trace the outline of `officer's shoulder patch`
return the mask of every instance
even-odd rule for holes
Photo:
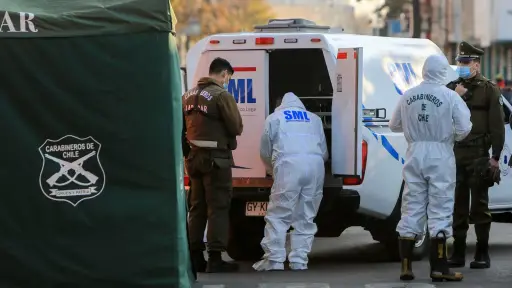
[[[485,81],[490,84],[497,86],[497,82],[496,84],[493,80],[485,78]]]
[[[492,80],[486,79],[480,83],[478,84],[482,85],[492,88],[500,90],[499,89],[499,88],[496,83],[495,84]]]
[[[499,101],[500,105],[503,105],[503,98],[500,94]]]

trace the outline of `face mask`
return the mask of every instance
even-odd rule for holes
[[[229,77],[227,78],[225,79],[227,80],[224,80],[223,88],[226,90],[228,90],[229,82],[230,81]]]
[[[470,67],[466,66],[458,66],[456,70],[456,71],[460,78],[466,79],[470,77],[471,75],[471,71]]]

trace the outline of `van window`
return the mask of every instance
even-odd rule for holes
[[[333,93],[333,89],[322,49],[278,49],[269,52],[269,109],[271,114],[278,105],[277,100],[288,92],[292,92],[298,96],[304,104],[307,110],[320,116],[324,124],[324,128],[330,156],[331,134],[331,109]]]

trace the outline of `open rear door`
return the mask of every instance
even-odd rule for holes
[[[242,118],[244,127],[242,135],[237,138],[238,148],[233,151],[234,161],[237,168],[233,169],[233,178],[265,178],[266,174],[264,165],[260,158],[260,138],[263,132],[268,106],[267,102],[268,88],[268,53],[264,50],[244,50],[234,51],[230,51],[208,51],[201,55],[198,67],[194,76],[194,83],[197,83],[200,77],[207,76],[210,63],[217,57],[221,57],[229,61],[234,68],[235,72],[228,86],[228,91],[232,94],[236,101]]]
[[[363,77],[362,70],[363,48],[345,48],[338,50],[336,62],[336,72],[335,79],[336,87],[333,94],[332,109],[332,146],[331,151],[332,167],[332,174],[336,176],[349,177],[362,177],[362,83]]]

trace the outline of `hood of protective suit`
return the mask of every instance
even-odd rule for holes
[[[448,71],[448,68],[450,68],[449,64],[445,56],[439,55],[430,55],[426,60],[423,67],[422,74],[424,82],[434,84],[438,84],[442,85],[446,84],[446,79]]]
[[[296,108],[300,108],[305,110],[305,106],[304,105],[301,101],[294,93],[290,92],[289,92],[285,94],[282,100],[281,105],[276,108],[276,110],[278,110],[290,108],[294,107]]]

